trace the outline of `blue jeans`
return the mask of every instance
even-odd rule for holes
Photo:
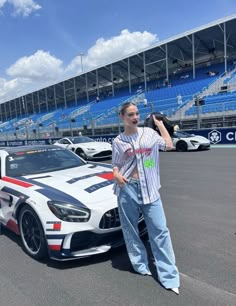
[[[175,257],[168,228],[167,228],[165,215],[162,204],[161,199],[158,200],[150,204],[143,204],[140,184],[138,180],[131,178],[121,189],[118,198],[118,205],[122,229],[128,254],[133,267],[135,271],[141,274],[145,274],[149,271],[147,253],[144,245],[139,236],[138,227],[138,221],[140,212],[143,214],[147,228],[149,239],[157,270],[158,277],[161,284],[166,288],[174,288],[179,287],[179,273],[175,263]]]

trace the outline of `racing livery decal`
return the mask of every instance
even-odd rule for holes
[[[46,222],[47,226],[46,227],[46,231],[60,231],[61,229],[61,222],[57,221],[59,222],[55,221],[48,221]]]
[[[33,186],[33,184],[27,183],[18,179],[13,178],[5,176],[1,178],[3,179],[2,180],[10,183],[18,185],[22,187],[28,188]]]

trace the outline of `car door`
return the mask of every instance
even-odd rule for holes
[[[0,222],[4,224],[6,224],[9,219],[10,219],[12,215],[13,197],[6,192],[5,192],[1,190],[0,193]]]
[[[2,159],[1,157],[0,164],[0,222],[4,224],[8,223],[7,222],[10,218],[12,214],[13,198],[6,190],[6,185],[5,181],[2,180],[2,169],[1,165]]]

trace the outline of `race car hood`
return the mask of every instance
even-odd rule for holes
[[[67,201],[70,203],[76,204],[76,202],[84,204],[88,207],[91,207],[95,204],[107,202],[108,204],[115,199],[112,189],[113,183],[113,175],[110,166],[106,166],[106,167],[94,164],[87,164],[82,166],[74,168],[53,172],[49,172],[36,175],[27,176],[27,181],[33,183],[35,191],[36,191],[46,196],[52,200],[56,199],[59,200],[58,195],[61,199],[61,201]]]

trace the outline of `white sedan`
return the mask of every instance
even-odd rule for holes
[[[95,141],[91,138],[84,136],[79,136],[77,137],[65,137],[55,142],[54,145],[58,145],[59,146],[70,150],[74,152],[78,155],[86,160],[99,159],[111,158],[112,154],[112,145],[106,142],[99,142]]]
[[[177,131],[173,133],[172,139],[174,147],[174,150],[181,152],[197,150],[201,150],[210,149],[210,141],[206,138],[202,136],[190,134],[182,131]]]
[[[124,243],[117,206],[117,200],[112,190],[113,180],[111,165],[103,163],[86,162],[71,151],[55,146],[36,146],[32,146],[0,148],[0,229],[2,225],[19,235],[22,240],[22,245],[27,254],[36,259],[41,259],[48,256],[57,260],[73,259],[103,253]],[[140,236],[146,233],[146,227],[141,214],[139,221]]]

